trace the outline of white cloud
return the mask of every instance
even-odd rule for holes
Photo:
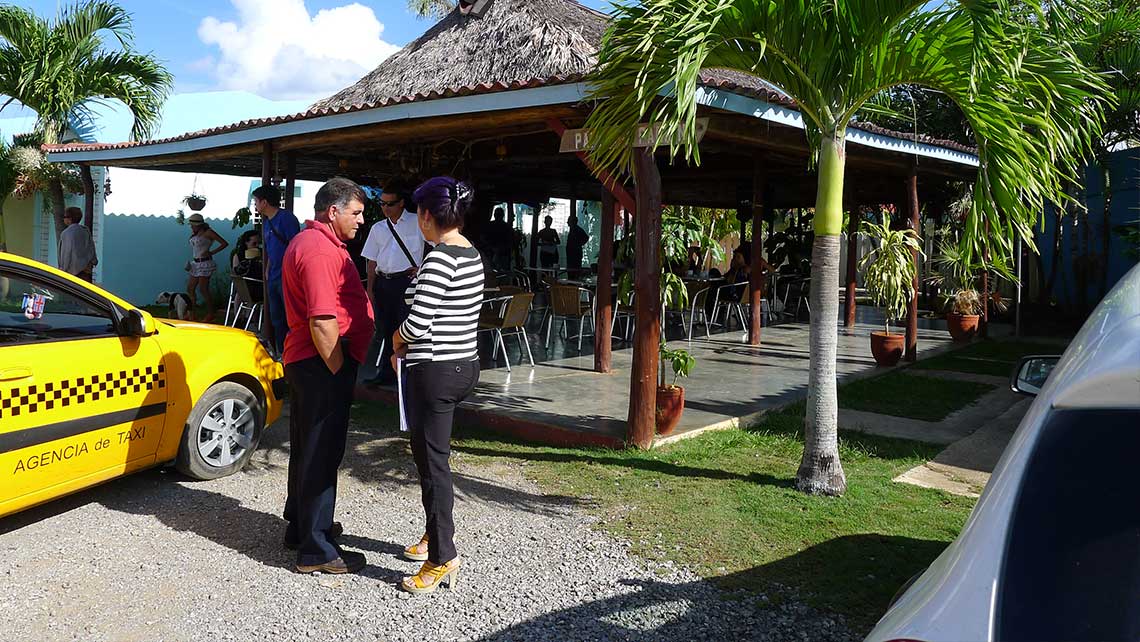
[[[216,45],[220,51],[214,69],[220,88],[250,91],[272,99],[290,99],[329,95],[355,82],[400,48],[383,40],[384,27],[370,8],[354,3],[310,15],[303,0],[231,0],[239,15],[238,22],[221,21],[211,15],[203,19],[198,27],[198,37],[208,45]]]

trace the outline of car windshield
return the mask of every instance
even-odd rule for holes
[[[997,639],[1006,642],[1037,640],[1140,640],[1140,506],[1135,478],[1135,457],[1140,451],[1140,421],[1135,410],[1074,409],[1053,412],[1045,422],[1021,486],[1013,514],[999,589]]]

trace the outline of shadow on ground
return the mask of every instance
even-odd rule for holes
[[[702,639],[843,640],[862,638],[885,611],[894,592],[869,594],[862,589],[861,576],[880,572],[885,562],[897,568],[897,587],[927,566],[947,545],[943,542],[867,534],[833,539],[781,560],[717,578],[678,584],[654,581],[623,581],[632,588],[630,593],[544,614],[481,639],[490,642],[556,639],[561,632],[564,637],[641,642]],[[828,590],[848,598],[853,608],[833,620],[830,612],[804,606],[800,599],[810,604],[819,602],[803,590],[799,595],[774,579],[791,577],[803,569],[831,564],[838,557],[862,559],[862,565],[847,566],[856,571],[833,577]],[[647,614],[656,614],[649,619],[667,621],[642,629]],[[728,592],[709,594],[711,586]],[[708,601],[719,598],[720,603]]]

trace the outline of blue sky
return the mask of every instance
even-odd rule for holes
[[[273,99],[307,99],[330,93],[327,89],[347,86],[364,74],[358,71],[373,68],[378,59],[415,38],[431,25],[430,21],[416,19],[407,11],[405,0],[194,0],[119,0],[119,4],[133,14],[137,49],[150,52],[165,61],[177,80],[177,92],[192,92],[221,89],[245,89]],[[54,16],[58,6],[72,0],[25,0],[21,3],[43,16]],[[313,76],[325,69],[324,78],[281,78],[266,80],[266,76],[295,75],[297,68],[311,69]],[[276,63],[272,71],[257,63],[258,51],[274,51]],[[580,0],[583,4],[602,10],[609,4],[604,0]],[[377,33],[371,15],[382,27]]]

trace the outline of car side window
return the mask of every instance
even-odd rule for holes
[[[1135,479],[1135,458],[1140,449],[1140,415],[1133,409],[1054,409],[1044,422],[1013,508],[998,596],[996,639],[1002,642],[1024,642],[1044,640],[1140,640],[1140,505]]]
[[[114,335],[115,331],[112,314],[110,308],[96,305],[50,281],[0,269],[0,346],[15,345]]]

